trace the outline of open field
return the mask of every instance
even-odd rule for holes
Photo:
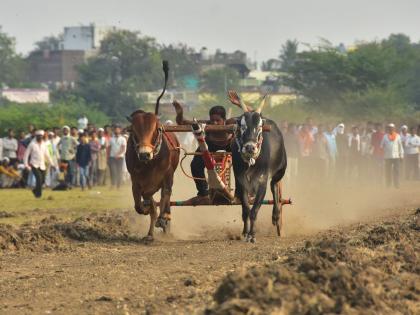
[[[151,245],[144,244],[141,239],[146,233],[148,219],[134,213],[128,185],[119,191],[106,188],[83,192],[75,189],[69,192],[46,192],[42,200],[35,200],[29,190],[0,190],[0,292],[0,314],[186,314],[207,312],[213,314],[268,314],[282,311],[286,314],[301,313],[311,310],[313,314],[332,312],[353,314],[368,310],[372,313],[413,314],[417,312],[420,298],[419,255],[419,215],[414,213],[420,205],[419,184],[406,184],[399,190],[387,190],[374,186],[319,187],[315,184],[306,186],[304,191],[289,191],[296,205],[285,207],[285,238],[278,239],[270,223],[271,207],[264,207],[260,213],[256,246],[246,243],[239,239],[241,227],[239,207],[174,208],[173,212],[172,237],[167,237],[157,232],[157,240]],[[182,199],[194,194],[188,182],[177,176],[174,199]],[[376,283],[373,287],[363,288],[370,282]]]

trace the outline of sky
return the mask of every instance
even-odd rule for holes
[[[349,45],[357,41],[382,39],[393,33],[405,33],[415,42],[420,41],[420,0],[260,0],[256,1],[240,0],[70,0],[0,0],[0,23],[2,30],[15,38],[17,51],[26,55],[32,48],[35,42],[46,36],[59,34],[65,26],[74,26],[94,23],[98,25],[111,26],[133,30],[139,30],[142,34],[155,37],[159,43],[169,44],[181,42],[198,49],[204,46],[211,52],[219,48],[227,52],[239,49],[245,51],[252,60],[262,61],[278,56],[282,45],[288,39],[296,39],[300,42],[314,45],[324,38],[337,45],[341,43]]]

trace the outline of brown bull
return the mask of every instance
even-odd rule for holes
[[[129,118],[131,125],[131,132],[127,145],[126,160],[127,168],[132,180],[132,192],[135,205],[135,209],[139,214],[150,215],[151,218],[149,231],[146,240],[153,241],[154,226],[161,227],[166,231],[170,220],[170,199],[172,191],[174,173],[177,167],[179,160],[179,142],[175,135],[164,131],[156,115],[152,113],[146,113],[140,110],[133,113]],[[152,196],[161,189],[160,212],[158,217],[156,204]]]

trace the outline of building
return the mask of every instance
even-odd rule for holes
[[[4,89],[0,91],[0,97],[8,100],[12,102],[21,103],[49,103],[50,100],[49,95],[49,89]]]
[[[31,52],[27,59],[29,66],[29,71],[28,76],[30,81],[45,84],[51,87],[61,87],[72,88],[77,81],[78,77],[77,66],[83,64],[88,57],[95,55],[100,47],[100,43],[110,32],[115,30],[115,27],[100,27],[93,24],[87,26],[83,26],[65,27],[61,42],[57,45],[58,49],[52,50],[38,50]]]
[[[29,71],[28,75],[30,81],[45,84],[54,87],[58,87],[62,86],[67,87],[73,87],[78,78],[77,66],[83,64],[85,60],[85,52],[81,50],[64,50],[50,51],[47,50],[43,51],[33,51],[27,59],[29,66]]]
[[[220,69],[226,67],[230,67],[236,70],[240,74],[241,78],[246,78],[251,70],[255,69],[255,65],[250,62],[247,57],[247,53],[237,50],[232,53],[223,52],[219,49],[213,54],[209,53],[206,47],[203,47],[200,52],[192,54],[192,58],[199,66],[201,72],[205,72],[209,70]]]
[[[65,27],[63,35],[63,42],[62,44],[63,50],[79,50],[86,51],[98,49],[102,40],[111,32],[116,30],[116,27],[97,26],[92,24],[88,26],[79,26]]]

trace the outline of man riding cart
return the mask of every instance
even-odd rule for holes
[[[194,205],[207,204],[210,202],[209,195],[209,186],[206,180],[202,180],[205,178],[205,161],[201,155],[194,155],[191,164],[191,172],[194,179],[197,190],[197,196],[190,199],[187,202]],[[231,152],[231,144],[234,134],[230,131],[213,131],[205,133],[205,141],[208,147],[208,151],[213,153],[219,151]],[[236,122],[234,118],[226,119],[226,109],[222,106],[214,106],[209,111],[209,120],[199,122],[209,125],[226,125],[233,124]],[[177,114],[176,119],[177,125],[192,125],[197,122],[184,119],[183,113],[183,109],[180,103],[174,100],[173,104]],[[196,152],[198,153],[201,151],[199,147]]]

